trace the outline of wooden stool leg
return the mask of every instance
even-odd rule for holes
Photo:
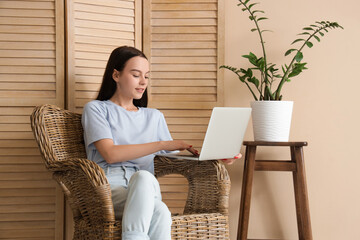
[[[296,171],[293,172],[294,190],[295,194],[296,210],[298,226],[299,240],[312,240],[312,234],[310,218],[310,214],[308,200],[305,171],[303,154],[302,147],[295,147],[291,146],[291,155],[292,161],[296,162]]]
[[[244,167],[241,198],[239,218],[238,229],[237,240],[247,240],[248,228],[249,223],[250,205],[252,188],[253,176],[255,165],[255,160],[256,146],[247,146],[246,151]]]

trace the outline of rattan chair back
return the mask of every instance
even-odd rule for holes
[[[50,168],[58,161],[73,158],[86,158],[86,154],[83,137],[83,130],[81,122],[81,114],[79,114],[64,110],[52,105],[44,105],[35,109],[35,110],[31,116],[31,122],[33,131],[38,142],[41,153],[43,156],[46,166]]]

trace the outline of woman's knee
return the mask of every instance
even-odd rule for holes
[[[149,182],[152,181],[157,181],[154,175],[151,173],[145,170],[140,170],[133,174],[133,175],[130,180],[130,181],[133,180]]]
[[[156,199],[162,199],[161,194],[160,187],[159,183],[153,174],[149,172],[144,170],[141,170],[132,175],[128,187],[128,189],[132,189],[134,190],[143,192],[145,195],[145,191],[148,195],[148,197],[151,197],[151,195]]]
[[[148,186],[153,186],[156,192],[160,192],[160,188],[159,183],[153,174],[145,170],[140,170],[135,173],[132,176],[129,183],[130,187],[132,185],[143,186],[141,187]]]

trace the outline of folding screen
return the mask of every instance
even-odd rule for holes
[[[165,115],[171,133],[174,139],[182,139],[200,149],[202,145],[212,108],[223,105],[223,78],[218,67],[223,63],[223,0],[151,0],[144,2],[143,47],[151,63],[150,106],[161,110]],[[173,176],[166,179],[161,179],[162,184],[163,198],[173,213],[181,213],[187,193],[186,182],[182,177]]]
[[[214,106],[222,106],[222,77],[218,70],[223,58],[223,0],[62,0],[4,0],[0,4],[0,238],[13,239],[19,238],[36,239],[68,239],[71,235],[70,222],[64,236],[64,206],[63,195],[45,168],[30,129],[29,116],[34,106],[49,103],[81,113],[84,103],[95,98],[101,82],[101,78],[110,52],[117,46],[128,45],[143,49],[149,58],[151,65],[150,107],[158,108],[164,113],[173,137],[185,140],[197,147],[201,146],[211,111]],[[178,175],[160,179],[165,201],[173,213],[181,212],[187,193],[186,180]]]
[[[63,229],[63,200],[61,191],[57,188],[50,175],[45,168],[31,130],[29,116],[36,105],[48,103],[64,106],[64,5],[61,0],[35,1],[12,1],[0,1],[0,239],[62,239]]]

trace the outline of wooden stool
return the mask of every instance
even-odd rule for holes
[[[242,187],[240,208],[237,240],[247,240],[248,229],[252,187],[254,171],[291,171],[293,174],[293,178],[295,197],[296,210],[299,240],[312,240],[312,235],[308,200],[305,171],[303,153],[303,146],[307,146],[307,142],[272,142],[250,141],[245,141],[246,151]],[[291,155],[291,160],[287,161],[265,160],[255,160],[256,150],[257,146],[286,146],[290,147]]]

